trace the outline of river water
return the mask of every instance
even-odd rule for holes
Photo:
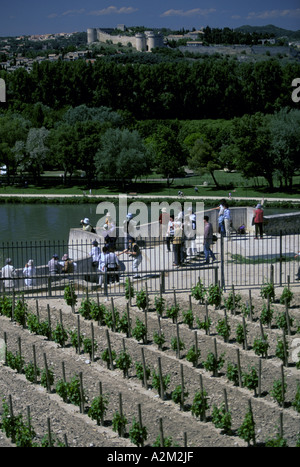
[[[0,246],[4,242],[14,242],[67,242],[69,237],[69,230],[72,228],[79,228],[81,219],[87,216],[95,227],[100,218],[101,220],[102,215],[96,213],[97,204],[59,204],[61,205],[51,204],[47,205],[43,204],[0,204]],[[291,212],[291,209],[282,209],[266,208],[265,215],[278,213]]]

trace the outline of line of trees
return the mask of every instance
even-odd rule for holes
[[[73,62],[50,62],[34,63],[31,73],[22,68],[9,73],[0,70],[0,77],[5,79],[7,87],[7,99],[11,108],[22,109],[24,105],[38,102],[57,110],[70,106],[75,107],[85,104],[91,107],[106,107],[127,112],[138,120],[155,119],[178,119],[182,120],[232,118],[258,112],[271,113],[283,107],[296,107],[291,98],[292,89],[291,84],[294,78],[300,76],[300,65],[297,61],[280,60],[276,58],[270,58],[256,62],[240,62],[235,58],[203,56],[200,60],[173,60],[150,64],[130,62],[131,58],[130,54],[118,55],[118,62],[111,57],[99,59],[93,64],[80,60]],[[143,54],[150,58],[155,56],[151,54]]]
[[[292,190],[293,184],[293,177],[300,168],[300,110],[284,108],[272,114],[255,113],[251,115],[247,114],[228,120],[223,119],[213,120],[136,120],[126,112],[115,111],[107,107],[89,107],[85,105],[55,110],[41,103],[31,105],[24,105],[22,113],[11,110],[0,113],[0,165],[7,165],[7,182],[12,184],[17,173],[31,173],[35,184],[39,184],[42,172],[47,169],[63,170],[65,183],[71,183],[73,174],[78,170],[84,170],[87,184],[94,180],[102,181],[108,179],[118,185],[125,185],[126,181],[149,175],[153,169],[164,176],[169,184],[174,177],[182,174],[184,166],[190,166],[196,173],[209,172],[218,186],[217,169],[239,170],[247,178],[263,176],[272,190],[276,181],[284,189]]]

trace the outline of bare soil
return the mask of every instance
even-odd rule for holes
[[[15,415],[21,413],[26,417],[28,407],[38,443],[47,432],[48,418],[54,436],[61,441],[67,440],[69,447],[134,447],[128,436],[134,418],[138,420],[138,408],[140,403],[143,424],[147,429],[147,439],[144,446],[152,446],[159,435],[159,423],[162,418],[164,437],[171,437],[174,445],[191,447],[224,447],[247,446],[246,442],[238,436],[237,430],[242,424],[251,402],[255,426],[256,444],[263,446],[269,438],[274,438],[279,431],[280,414],[283,415],[283,436],[291,447],[296,445],[300,429],[300,415],[293,406],[300,374],[292,357],[293,344],[300,335],[300,293],[296,288],[288,314],[294,319],[290,335],[286,334],[286,340],[290,349],[288,366],[282,367],[287,385],[284,408],[270,394],[274,380],[281,380],[282,361],[275,355],[278,338],[282,340],[283,332],[277,326],[274,318],[271,328],[262,326],[270,345],[267,358],[259,358],[252,349],[254,339],[261,336],[259,318],[263,302],[258,291],[252,293],[253,321],[246,317],[248,350],[236,342],[236,327],[243,322],[241,311],[226,313],[231,329],[229,341],[225,342],[216,330],[216,324],[225,316],[223,304],[219,310],[212,306],[207,307],[212,323],[209,334],[199,328],[195,320],[204,321],[206,307],[185,294],[176,294],[176,301],[181,306],[178,321],[179,337],[186,347],[177,354],[171,347],[171,339],[177,336],[177,325],[164,314],[160,321],[161,331],[165,336],[165,342],[161,351],[154,342],[153,336],[158,329],[158,319],[154,304],[154,296],[150,294],[150,302],[147,314],[147,344],[119,332],[114,332],[106,326],[84,318],[78,313],[81,303],[80,297],[73,314],[71,307],[62,299],[49,299],[27,300],[28,312],[35,313],[38,302],[40,321],[47,321],[50,312],[52,330],[62,320],[65,330],[79,330],[84,337],[91,337],[93,333],[97,346],[93,362],[88,354],[78,353],[69,341],[64,348],[45,337],[31,333],[28,329],[5,317],[0,315],[0,338],[7,337],[7,351],[17,353],[21,342],[21,351],[26,365],[33,360],[33,345],[35,349],[38,367],[43,371],[46,359],[48,368],[53,371],[55,380],[50,392],[39,383],[31,383],[21,374],[0,363],[0,398],[7,400],[11,396]],[[259,397],[253,391],[230,382],[226,374],[228,362],[236,363],[239,354],[242,372],[249,372],[254,365],[257,370],[260,360],[262,367],[261,392]],[[63,364],[67,381],[81,373],[86,400],[83,414],[77,406],[64,402],[55,390],[56,383],[63,378]],[[163,399],[153,387],[151,376],[146,389],[136,375],[135,362],[142,362],[142,348],[148,368],[158,370],[159,357],[163,375],[170,374],[170,382]],[[124,345],[133,360],[127,379],[119,369],[110,370],[100,356],[108,346],[107,331],[112,348],[118,356]],[[229,436],[211,422],[213,405],[220,407],[226,394],[232,421],[232,431]],[[102,427],[87,415],[92,401],[98,394],[101,381],[103,394],[108,395],[109,403]],[[191,407],[195,393],[200,390],[200,375],[209,399],[206,421],[201,421],[191,414]],[[214,352],[216,343],[219,356],[224,354],[224,365],[216,377],[203,366],[209,352]],[[113,414],[119,410],[120,393],[122,398],[123,411],[128,421],[125,437],[120,437],[112,428]],[[187,397],[183,411],[171,398],[172,392],[181,383],[182,373]],[[195,344],[195,333],[201,354],[196,367],[186,360],[187,351]],[[145,323],[145,312],[139,310],[133,297],[129,310],[133,329],[138,318]],[[190,308],[191,302],[194,315],[193,327],[184,324],[182,312]],[[124,297],[115,297],[114,308],[121,314],[126,310],[127,302]],[[278,288],[273,306],[276,314],[286,309],[279,302],[280,290]],[[0,447],[15,445],[0,431]],[[174,304],[174,294],[165,294],[166,308]],[[242,291],[242,304],[249,300],[248,291]],[[101,298],[100,302],[111,309],[112,301]],[[0,420],[4,412],[0,406]],[[96,296],[90,296],[91,300],[97,301]]]

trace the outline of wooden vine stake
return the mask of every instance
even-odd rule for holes
[[[262,372],[262,359],[260,356],[259,360],[258,377],[258,397],[261,397],[261,388]]]
[[[241,370],[240,357],[240,353],[238,348],[236,349],[237,355],[237,361],[238,375],[239,383],[239,387],[242,387],[242,375]]]
[[[36,352],[35,346],[33,343],[33,356],[34,372],[34,382],[36,385],[37,381],[37,369]]]
[[[203,379],[201,374],[199,375],[200,383],[200,389],[202,397],[203,399],[204,397],[204,392]],[[200,416],[200,420],[206,422],[206,413],[205,409],[204,409]],[[204,406],[205,408],[205,404],[204,402]]]
[[[112,328],[113,332],[116,332],[116,323],[115,314],[114,301],[112,296],[111,298],[111,304],[112,320]]]
[[[37,299],[36,300],[36,314],[38,323],[40,323],[39,308],[39,303]]]
[[[206,335],[210,335],[209,319],[208,308],[208,303],[209,302],[205,301],[205,318],[207,325],[207,329],[205,329],[205,331]]]
[[[80,334],[80,315],[78,315],[77,318],[77,347],[76,351],[77,351],[79,355],[81,351],[80,340],[81,340],[80,337],[81,337]]]
[[[263,330],[263,326],[261,320],[260,321],[260,326],[261,338],[264,343],[266,342],[265,340],[265,336]],[[269,358],[268,357],[268,353],[266,348],[265,355],[265,359]]]
[[[287,345],[286,340],[285,331],[284,329],[282,330],[283,334],[283,342],[284,358],[284,365],[287,366],[288,366],[288,360]]]
[[[142,404],[138,404],[138,409],[139,423],[141,430],[143,427],[142,420],[141,405]],[[144,442],[143,437],[141,441],[141,446],[144,447]]]
[[[215,360],[217,363],[218,359],[217,346],[217,342],[215,337],[214,339],[214,350]],[[218,375],[218,371],[217,366],[213,371],[213,374],[216,378]]]
[[[180,407],[180,411],[184,411],[184,375],[183,366],[181,363],[180,367],[181,381],[181,396]]]
[[[47,362],[46,353],[43,354],[44,358],[44,361],[46,377],[47,392],[50,393],[51,391],[50,379],[49,374]]]
[[[165,397],[164,392],[163,377],[162,372],[161,359],[162,358],[158,357],[158,367],[160,383],[160,397],[164,400]]]
[[[123,418],[123,406],[122,397],[122,393],[119,393],[119,411],[121,418],[122,420]],[[125,426],[124,428],[123,423],[121,423],[120,426],[119,433],[118,433],[120,437],[124,437],[125,433]]]
[[[248,350],[247,335],[246,324],[244,316],[242,318],[243,327],[244,337],[244,349],[247,350]]]
[[[110,362],[110,369],[112,370],[114,369],[113,362],[112,352],[111,347],[110,338],[108,330],[106,330],[107,343],[108,345],[108,350]]]
[[[290,323],[289,310],[287,298],[285,298],[285,311],[287,326],[288,334],[290,337],[291,333],[291,328]]]
[[[285,403],[285,387],[284,382],[285,384],[284,379],[284,371],[283,364],[281,364],[281,383],[282,399],[282,406],[284,409]]]
[[[100,400],[102,400],[103,394],[102,386],[102,382],[100,380],[99,385],[99,392]],[[103,411],[101,411],[100,418],[100,423],[102,427],[104,424],[104,416]]]
[[[127,320],[128,324],[127,331],[127,337],[130,338],[131,336],[131,326],[130,311],[129,304],[127,301],[126,306]]]
[[[80,412],[83,413],[84,413],[84,396],[83,381],[83,377],[82,372],[79,373],[80,387]]]
[[[18,345],[19,349],[20,363],[20,367],[18,369],[18,373],[22,373],[23,368],[22,367],[22,354],[21,343],[21,339],[22,338],[18,337]]]
[[[164,438],[163,425],[163,421],[161,417],[159,420],[159,424],[160,440],[160,447],[164,447]]]
[[[52,441],[51,428],[51,424],[50,419],[51,418],[47,417],[47,421],[48,435],[48,447],[52,447]]]
[[[233,307],[233,314],[235,317],[236,313],[236,306],[235,297],[235,293],[234,284],[232,284],[232,291]]]
[[[60,319],[60,323],[62,330],[62,334],[63,338],[62,347],[65,347],[64,332],[63,319],[62,315],[62,311],[60,308],[59,313]]]
[[[48,318],[49,334],[48,339],[51,340],[52,333],[51,326],[51,320],[50,307],[48,303],[47,306],[47,314]]]
[[[179,326],[177,322],[176,325],[176,336],[177,342],[176,355],[179,360],[180,358],[180,343]]]
[[[253,321],[252,306],[252,302],[251,289],[249,289],[249,318],[251,323]]]
[[[195,351],[195,361],[193,361],[193,366],[196,367],[198,366],[198,336],[197,331],[194,331],[194,339],[195,345],[194,343]]]
[[[143,373],[143,384],[146,389],[148,389],[147,376],[147,372],[145,360],[144,349],[142,346],[141,350],[142,356]]]

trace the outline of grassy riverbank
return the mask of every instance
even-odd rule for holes
[[[191,176],[176,179],[168,186],[166,180],[160,179],[156,173],[157,178],[141,180],[126,187],[126,191],[117,186],[102,185],[98,188],[87,189],[83,183],[71,186],[58,185],[50,181],[49,186],[42,186],[38,187],[30,184],[26,188],[22,186],[0,186],[0,203],[61,203],[76,204],[89,203],[94,204],[106,199],[118,201],[120,194],[126,194],[129,200],[141,200],[148,203],[155,201],[168,201],[172,202],[176,199],[183,201],[189,199],[203,201],[209,206],[215,206],[217,201],[223,198],[228,199],[231,206],[252,206],[256,202],[264,200],[264,204],[286,208],[299,208],[300,198],[300,184],[295,184],[292,193],[283,192],[279,187],[270,192],[262,180],[248,180],[242,179],[240,174],[232,173],[228,174],[220,171],[219,177],[222,184],[219,188],[209,180],[206,186],[201,177]],[[178,197],[178,192],[183,192],[183,197]]]
[[[119,195],[87,195],[89,196],[64,194],[59,193],[53,194],[46,193],[37,195],[33,194],[20,194],[2,195],[0,192],[0,204],[76,204],[89,204],[94,205],[104,201],[115,203],[119,203]],[[225,196],[215,196],[211,197],[199,196],[186,196],[182,197],[174,196],[168,196],[134,195],[130,194],[126,196],[128,203],[139,201],[149,205],[153,202],[166,202],[171,204],[175,201],[185,202],[190,201],[194,203],[198,201],[204,203],[206,208],[214,207],[218,205],[219,200]],[[257,197],[227,198],[231,207],[248,206],[253,207],[258,202],[263,201],[264,207],[281,208],[293,210],[300,210],[300,199],[282,198],[262,198],[258,195]]]

